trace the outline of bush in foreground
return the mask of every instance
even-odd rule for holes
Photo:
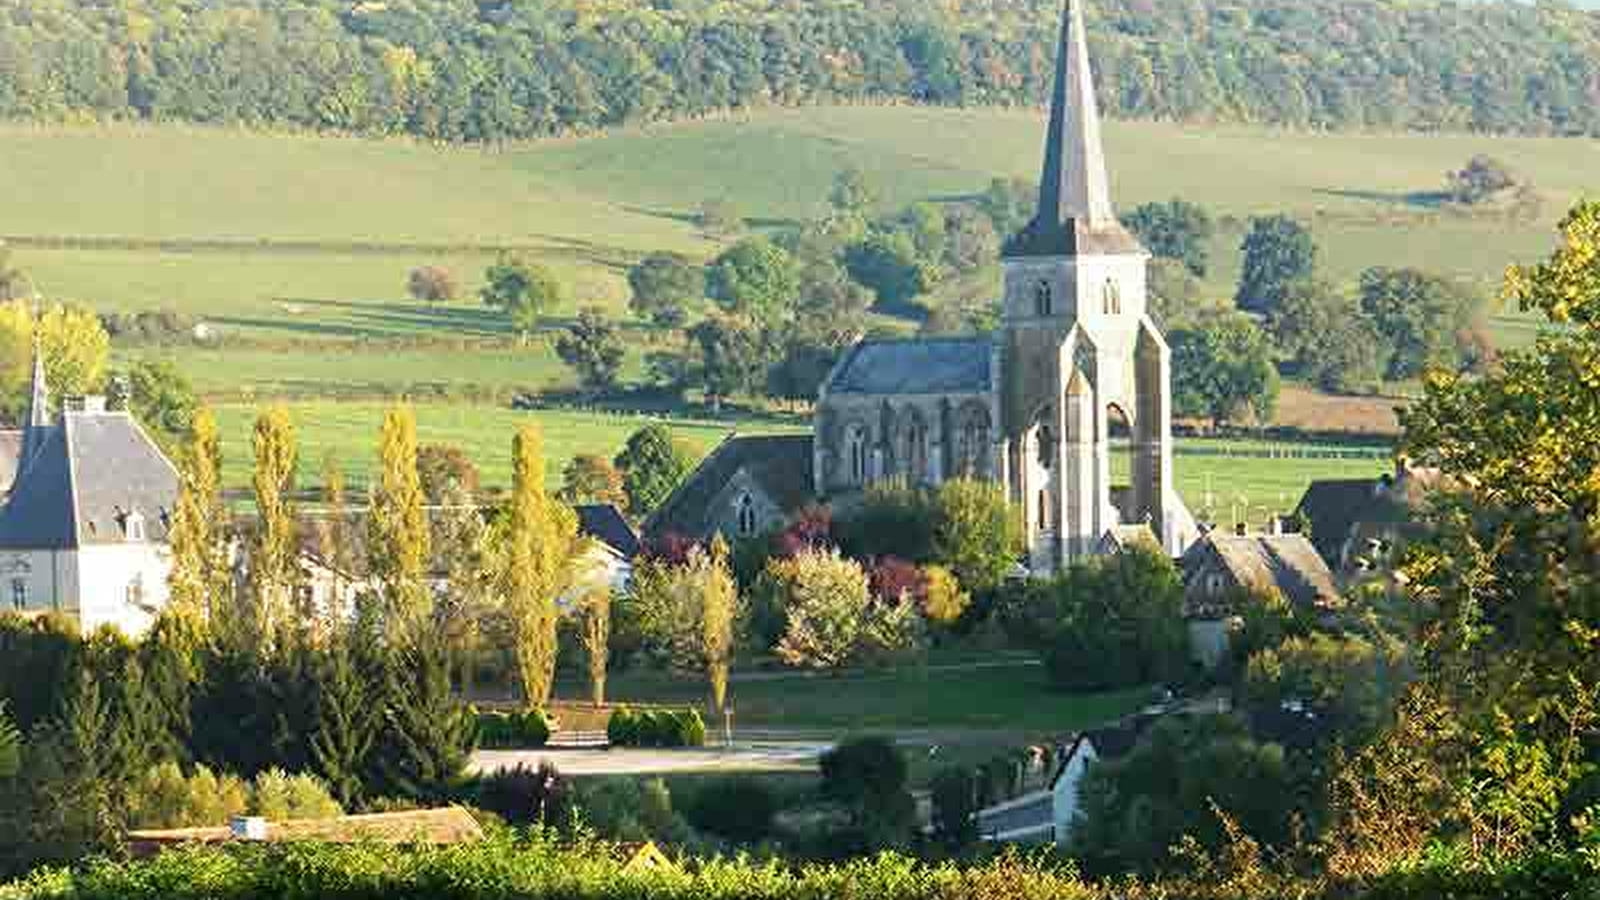
[[[258,898],[316,897],[325,900],[447,900],[451,898],[545,900],[652,900],[658,898],[797,900],[844,897],[892,900],[1045,900],[1166,900],[1246,900],[1291,896],[1315,900],[1416,900],[1446,896],[1461,900],[1488,900],[1594,896],[1600,882],[1596,861],[1576,856],[1538,857],[1491,872],[1463,872],[1442,863],[1393,874],[1360,886],[1293,881],[1260,872],[1220,873],[1211,881],[1121,882],[1106,886],[1084,881],[1066,869],[1053,869],[1009,856],[978,866],[928,865],[891,854],[834,866],[789,867],[714,859],[670,869],[624,871],[626,856],[606,844],[559,845],[546,831],[517,836],[501,834],[475,845],[400,850],[381,846],[247,845],[179,850],[132,863],[97,859],[74,871],[45,870],[0,890],[0,900],[89,900],[242,900]]]

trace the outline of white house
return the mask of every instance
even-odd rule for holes
[[[20,435],[11,486],[0,512],[0,608],[31,615],[57,611],[75,618],[85,632],[110,624],[133,636],[145,631],[168,599],[170,518],[180,490],[177,470],[128,412],[107,410],[103,397],[68,398],[52,421],[42,361],[36,354],[28,421]]]

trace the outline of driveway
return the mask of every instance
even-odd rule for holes
[[[542,762],[549,762],[567,776],[634,775],[710,772],[814,771],[819,757],[832,746],[828,743],[806,742],[754,742],[736,744],[730,748],[714,747],[687,749],[618,748],[606,750],[480,750],[473,755],[469,768],[472,773],[491,773],[519,765],[536,767]]]

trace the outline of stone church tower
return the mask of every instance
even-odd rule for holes
[[[1101,550],[1105,539],[1123,526],[1148,526],[1168,553],[1179,556],[1198,534],[1193,519],[1174,489],[1169,347],[1146,312],[1146,265],[1150,255],[1117,220],[1111,202],[1082,13],[1083,0],[1069,0],[1062,27],[1038,208],[1034,218],[1005,247],[1003,325],[994,343],[999,428],[998,467],[1013,497],[1024,508],[1032,570],[1046,571]],[[1127,464],[1113,466],[1113,450],[1127,446]],[[1113,491],[1126,478],[1127,489]]]
[[[651,535],[754,537],[780,527],[817,499],[845,509],[871,487],[885,483],[929,488],[959,476],[999,481],[1026,515],[1029,571],[1048,575],[1066,562],[1140,541],[1158,541],[1168,554],[1180,556],[1197,537],[1198,528],[1173,487],[1169,348],[1146,313],[1146,251],[1116,220],[1109,193],[1079,0],[1070,0],[1064,17],[1038,210],[1031,222],[1004,249],[1003,326],[993,334],[908,340],[863,340],[846,352],[819,388],[813,435],[733,437],[718,448],[645,525]]]

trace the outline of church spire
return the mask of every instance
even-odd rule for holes
[[[1037,221],[1041,225],[1064,225],[1073,219],[1091,231],[1114,226],[1116,222],[1110,196],[1082,10],[1085,0],[1067,0],[1061,31]]]

